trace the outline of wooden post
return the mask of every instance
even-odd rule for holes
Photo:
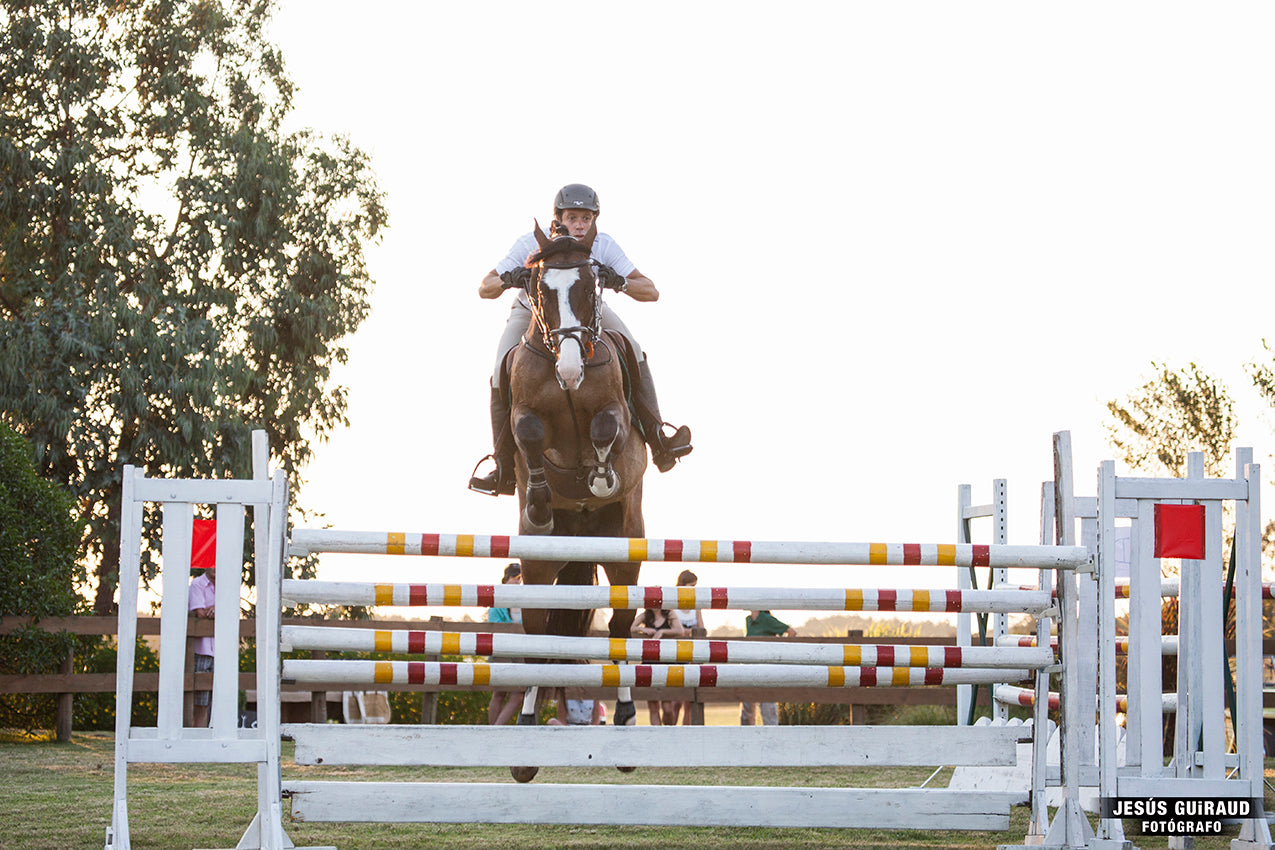
[[[310,722],[315,723],[327,723],[327,704],[326,689],[318,691],[311,691],[311,703]],[[321,659],[326,658],[326,651],[322,650],[311,650],[311,657],[315,659]]]
[[[73,718],[73,701],[74,695],[71,691],[58,694],[58,699],[56,723],[56,740],[61,741],[70,741],[72,736]],[[61,664],[60,673],[68,677],[74,673],[74,650],[72,647],[67,653]]]
[[[435,725],[437,721],[437,706],[438,696],[436,692],[426,692],[421,695],[421,724],[426,725]],[[431,628],[436,629],[442,628],[442,618],[435,616],[430,618]],[[441,660],[441,656],[426,656],[427,661]]]
[[[195,637],[188,636],[186,643],[184,678],[187,685],[184,690],[182,709],[182,727],[192,727],[194,723],[193,715],[195,694],[194,693],[194,654]],[[192,626],[197,622],[192,614],[190,621]]]
[[[862,641],[864,636],[863,629],[849,629],[846,633],[847,638],[856,641]],[[849,712],[849,725],[854,725],[856,722],[854,705],[846,702],[846,706]],[[961,688],[965,689],[967,701],[972,695],[972,689],[967,686],[958,686],[957,691],[958,705],[960,700]],[[866,712],[859,718],[861,723],[866,722],[867,717]],[[966,631],[968,632],[969,619],[965,617]],[[959,716],[958,717],[957,725],[964,725]],[[958,628],[958,643],[960,639]],[[966,636],[968,640],[968,633]]]

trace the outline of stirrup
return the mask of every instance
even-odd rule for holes
[[[513,495],[516,491],[516,480],[506,480],[502,475],[502,465],[495,454],[487,454],[475,466],[468,484],[468,489],[475,492],[495,497],[501,495]],[[494,470],[480,478],[477,471],[488,459],[494,463]]]

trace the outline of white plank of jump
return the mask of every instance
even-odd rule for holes
[[[295,763],[309,765],[352,765],[507,766],[534,753],[534,763],[546,766],[849,766],[1011,766],[1016,764],[1016,745],[1031,740],[1029,726],[801,727],[577,727],[555,726],[520,727],[392,725],[284,724],[283,735],[295,741]]]
[[[285,791],[290,795],[293,820],[304,822],[492,823],[609,825],[708,826],[997,830],[1008,829],[1013,793],[953,791],[944,789],[801,788],[753,786],[682,786],[471,783],[285,782]]]
[[[271,499],[273,482],[269,480],[235,479],[205,480],[148,478],[138,478],[134,485],[134,498],[139,501],[164,502],[183,502],[197,504],[252,504],[269,503]]]
[[[1230,479],[1162,479],[1120,477],[1115,480],[1115,495],[1116,499],[1141,500],[1169,500],[1174,499],[1197,500],[1230,500],[1245,501],[1249,496],[1249,481]]]

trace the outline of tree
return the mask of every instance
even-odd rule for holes
[[[1110,442],[1132,469],[1156,473],[1157,465],[1173,477],[1185,476],[1187,455],[1191,450],[1204,452],[1206,476],[1224,476],[1229,470],[1230,456],[1238,425],[1227,388],[1222,382],[1203,372],[1194,363],[1175,371],[1153,362],[1156,375],[1124,399],[1111,401],[1106,404],[1113,420],[1106,423]]]
[[[68,491],[40,478],[34,470],[29,442],[0,422],[0,616],[45,617],[71,615],[83,604],[75,585],[85,577],[76,560],[80,536],[74,501]],[[37,623],[0,638],[0,674],[55,673],[76,640],[69,634],[52,635]],[[31,730],[45,724],[52,714],[53,700],[47,696],[7,695],[0,698],[0,727]]]
[[[0,416],[33,443],[39,474],[70,486],[89,524],[88,548],[97,572],[95,610],[110,614],[118,576],[121,467],[132,463],[152,474],[239,478],[250,474],[249,430],[266,428],[275,458],[297,486],[313,440],[345,424],[346,392],[330,382],[332,367],[347,359],[343,342],[368,315],[371,284],[362,252],[387,223],[383,200],[365,155],[346,140],[283,130],[293,93],[280,54],[263,35],[271,10],[270,0],[68,0],[59,4],[4,0],[0,17],[0,328]]]

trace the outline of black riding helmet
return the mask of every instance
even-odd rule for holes
[[[554,205],[555,218],[559,217],[562,211],[566,209],[583,209],[593,211],[595,216],[600,215],[600,204],[596,192],[589,186],[582,184],[568,184],[560,189],[555,198]]]

